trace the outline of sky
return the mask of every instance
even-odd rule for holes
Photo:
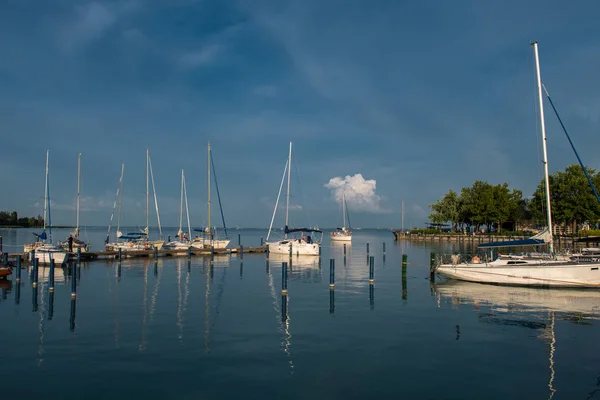
[[[585,164],[600,171],[600,78],[600,4],[597,0],[459,1],[255,0],[172,0],[74,1],[3,0],[0,4],[0,210],[17,211],[21,217],[43,214],[45,153],[50,150],[50,194],[53,225],[74,224],[77,186],[77,154],[82,153],[81,225],[107,225],[114,205],[122,161],[125,165],[122,208],[123,225],[145,226],[145,149],[150,151],[162,226],[179,226],[180,174],[184,168],[192,226],[204,226],[207,219],[207,144],[210,140],[227,226],[269,227],[290,145],[293,141],[290,225],[333,227],[342,225],[341,193],[345,191],[352,227],[400,228],[404,203],[404,227],[424,226],[432,204],[451,189],[458,192],[478,179],[494,184],[506,183],[530,196],[543,176],[532,42],[538,40],[542,78]],[[549,106],[545,105],[550,173],[577,162]],[[220,218],[213,186],[213,225]],[[284,226],[281,202],[273,225]],[[152,205],[150,225],[157,222]]]

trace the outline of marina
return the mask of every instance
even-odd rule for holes
[[[600,332],[597,292],[499,287],[429,278],[430,252],[470,251],[457,243],[395,242],[388,232],[375,230],[354,231],[352,245],[323,246],[322,257],[248,254],[241,258],[239,254],[192,257],[110,259],[56,267],[52,279],[49,267],[23,268],[18,282],[15,272],[8,281],[0,281],[0,317],[3,321],[2,340],[19,337],[2,354],[11,374],[26,374],[40,385],[24,385],[22,380],[6,379],[3,394],[33,396],[65,390],[59,377],[67,374],[71,379],[63,398],[97,398],[135,396],[233,398],[249,392],[258,397],[304,398],[308,396],[369,397],[376,381],[378,397],[392,397],[400,390],[414,398],[475,398],[484,393],[486,398],[585,398],[596,390],[600,359],[597,353],[583,350]],[[243,244],[259,243],[266,230],[241,230]],[[102,237],[106,229],[85,230],[92,244]],[[2,232],[6,246],[17,245],[6,237],[26,237],[25,232]],[[113,382],[96,394],[89,392],[89,387],[99,381]],[[438,371],[445,372],[423,386],[422,378]],[[499,373],[507,384],[494,387]]]

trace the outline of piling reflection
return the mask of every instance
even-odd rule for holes
[[[281,295],[281,304],[279,302],[275,285],[272,271],[267,268],[267,275],[268,283],[272,300],[272,307],[276,314],[280,332],[282,333],[282,341],[281,345],[283,352],[287,355],[290,368],[290,374],[294,374],[294,365],[291,353],[291,344],[290,321],[288,312],[289,298],[287,295]],[[285,312],[285,318],[284,315],[284,310]]]
[[[374,304],[375,306],[374,297],[374,286],[375,285],[371,284],[369,286],[369,294],[370,310],[374,310]]]
[[[70,315],[69,323],[70,331],[73,332],[75,331],[76,305],[76,298],[72,298],[71,300]]]
[[[49,321],[52,320],[54,311],[54,292],[52,291],[49,292],[48,309],[47,313],[48,315],[48,319]]]
[[[32,312],[37,312],[38,310],[38,292],[37,287],[32,287]]]
[[[20,282],[18,282],[16,283],[15,292],[15,304],[20,304],[20,298],[21,286]]]
[[[0,299],[2,300],[6,300],[11,292],[12,286],[12,280],[4,279],[0,279]]]
[[[336,290],[332,289],[330,291],[330,296],[329,300],[330,300],[329,304],[330,306],[329,311],[332,316],[335,312],[335,291]]]

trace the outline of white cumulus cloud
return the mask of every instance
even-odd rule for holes
[[[345,192],[346,203],[349,209],[359,211],[378,213],[390,212],[381,207],[381,197],[376,192],[376,180],[372,179],[366,179],[359,173],[352,176],[348,175],[344,177],[336,177],[332,178],[323,186],[331,190],[332,197],[337,202],[341,202]]]

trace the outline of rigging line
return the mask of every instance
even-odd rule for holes
[[[216,172],[212,155],[212,151],[211,150],[210,156],[210,160],[212,169],[212,173],[214,178],[216,190],[218,198],[218,201],[221,213],[222,220],[224,229],[225,237],[228,237],[227,230],[224,217],[223,211],[222,204],[219,191],[217,179]]]
[[[278,206],[278,205],[280,198],[281,193],[285,179],[289,163],[289,159],[286,159],[286,162],[281,182],[279,191],[277,197],[276,202],[271,221],[268,232],[266,237],[266,241],[268,241],[271,233],[274,220]]]
[[[542,86],[548,99],[559,122],[568,140],[577,159],[594,194],[599,203],[600,202],[600,198],[586,169],[570,137],[562,120],[559,115],[557,110],[554,104],[549,95],[548,91],[543,83]]]
[[[160,219],[159,212],[158,203],[156,194],[154,178],[153,174],[152,165],[149,157],[148,155],[148,160],[151,179],[153,191],[153,194],[155,205],[157,216],[157,223],[159,231],[159,235],[161,239],[163,237]],[[150,232],[146,232],[147,234]]]

